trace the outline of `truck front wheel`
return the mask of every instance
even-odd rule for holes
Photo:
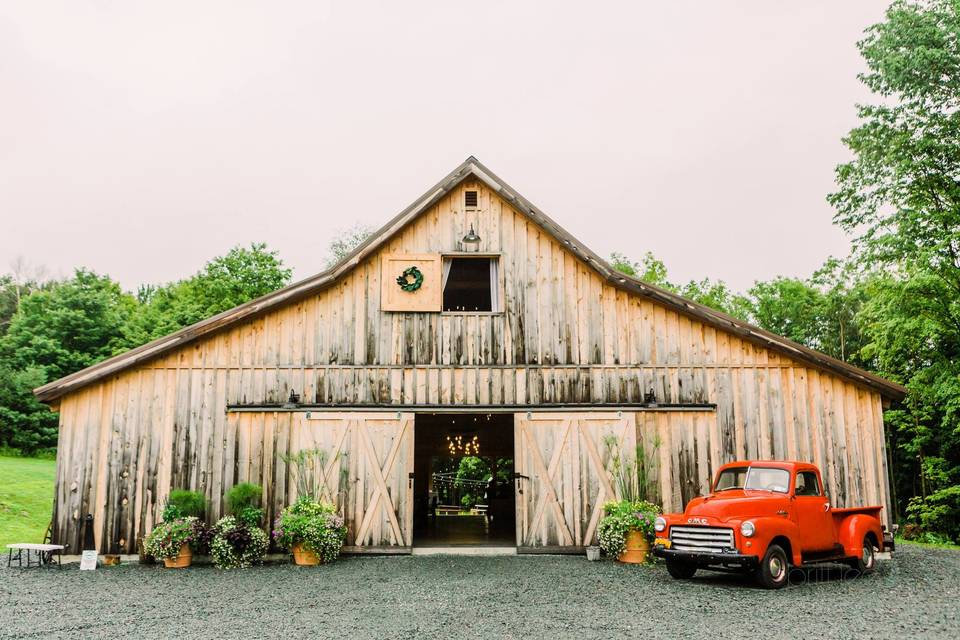
[[[779,546],[775,544],[770,544],[760,564],[755,573],[755,577],[758,583],[765,588],[772,589],[777,589],[783,587],[787,582],[789,570],[789,562],[786,552]]]
[[[864,575],[870,573],[875,569],[876,561],[874,545],[871,537],[867,535],[862,542],[862,548],[860,556],[850,560],[850,566],[860,575]]]
[[[675,579],[688,579],[693,577],[697,570],[697,567],[693,564],[673,559],[667,559],[666,566],[668,573]]]

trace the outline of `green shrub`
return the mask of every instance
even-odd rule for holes
[[[960,485],[953,485],[937,491],[924,498],[918,497],[911,498],[906,509],[907,516],[917,530],[915,539],[920,540],[920,535],[933,536],[939,541],[951,542],[960,540]]]
[[[278,545],[291,550],[296,545],[301,545],[308,550],[317,554],[323,562],[331,562],[337,558],[346,539],[347,529],[343,519],[336,511],[336,507],[331,504],[314,502],[307,496],[299,498],[293,505],[283,510],[275,522],[273,537]]]
[[[261,486],[254,483],[240,483],[231,488],[226,495],[227,506],[234,513],[247,507],[255,507],[259,506],[262,492]]]
[[[231,488],[226,495],[226,502],[230,511],[237,520],[249,527],[258,527],[263,516],[263,511],[259,507],[262,490],[261,486],[253,483],[240,483]]]
[[[598,525],[598,537],[601,549],[608,555],[616,557],[624,552],[626,545],[626,536],[632,530],[639,530],[649,542],[653,539],[655,534],[654,527],[654,522],[661,509],[655,504],[644,501],[632,501],[624,500],[617,502],[607,502],[604,506],[604,515]]]
[[[170,493],[166,501],[162,514],[162,521],[174,520],[178,518],[194,517],[202,520],[205,515],[207,504],[206,497],[200,492],[183,489],[174,489]]]
[[[7,457],[30,458],[52,460],[56,460],[56,447],[46,448],[41,448],[30,451],[4,445],[0,445],[0,456]]]

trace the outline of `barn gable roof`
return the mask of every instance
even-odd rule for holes
[[[470,178],[479,180],[559,241],[563,246],[588,264],[613,286],[644,296],[678,312],[767,348],[833,373],[877,391],[887,398],[901,400],[907,391],[902,386],[792,341],[665,290],[619,272],[581,243],[477,160],[472,155],[330,269],[283,288],[35,389],[34,393],[39,400],[49,402],[80,388],[183,346],[200,338],[289,303],[294,302],[329,287],[375,252],[412,221],[465,180]]]

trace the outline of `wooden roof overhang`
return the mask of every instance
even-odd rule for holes
[[[471,178],[479,180],[544,230],[552,235],[572,253],[588,264],[613,286],[646,297],[678,312],[754,343],[847,379],[878,392],[887,400],[902,400],[907,391],[903,386],[673,293],[618,272],[478,161],[471,156],[334,266],[327,270],[131,350],[39,387],[33,391],[39,400],[50,403],[60,397],[104,378],[145,362],[245,320],[251,319],[278,307],[298,301],[329,287],[375,252],[417,217],[465,180]]]

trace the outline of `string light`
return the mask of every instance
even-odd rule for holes
[[[470,439],[466,440],[464,435],[456,435],[452,437],[449,435],[446,436],[447,444],[449,453],[454,456],[461,455],[479,455],[479,436],[475,433]]]
[[[454,473],[441,473],[437,472],[432,475],[434,485],[439,486],[453,487],[460,486],[472,486],[485,487],[489,484],[489,479],[485,480],[479,480],[464,478],[456,478]]]

